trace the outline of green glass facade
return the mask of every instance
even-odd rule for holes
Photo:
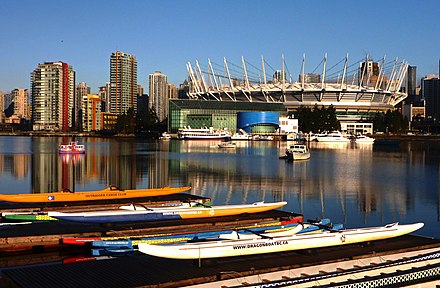
[[[176,99],[169,99],[169,106],[168,129],[169,133],[177,133],[178,129],[187,126],[194,128],[210,127],[214,127],[215,129],[226,128],[230,131],[237,131],[237,113],[251,111],[257,112],[269,111],[278,112],[281,114],[287,114],[285,107],[282,103],[250,102],[215,101],[188,100]]]

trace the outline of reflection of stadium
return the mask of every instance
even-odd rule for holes
[[[358,121],[371,119],[372,115],[379,111],[386,112],[407,97],[406,93],[400,90],[406,75],[408,64],[404,61],[399,63],[394,61],[386,63],[384,58],[379,63],[367,58],[349,65],[348,56],[327,69],[327,56],[314,70],[320,69],[321,73],[305,73],[305,56],[303,60],[301,70],[298,81],[293,81],[283,57],[281,70],[273,70],[273,78],[268,81],[265,67],[271,67],[262,59],[261,69],[245,61],[243,57],[240,65],[235,65],[224,58],[223,65],[214,64],[208,59],[208,66],[202,66],[196,61],[195,66],[188,62],[187,69],[189,76],[189,90],[188,95],[191,100],[170,100],[170,131],[174,131],[178,128],[192,123],[191,127],[198,127],[196,119],[204,118],[205,123],[216,128],[223,126],[231,129],[242,128],[236,125],[236,113],[247,111],[275,111],[281,114],[285,114],[300,107],[328,106],[332,105],[336,108],[339,121]],[[257,106],[263,102],[266,106]],[[207,104],[213,101],[217,104]]]

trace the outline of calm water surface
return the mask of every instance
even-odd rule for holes
[[[35,193],[60,190],[66,188],[76,191],[103,189],[111,185],[126,189],[189,185],[193,187],[190,193],[211,198],[215,205],[249,203],[263,200],[268,202],[284,200],[289,203],[282,210],[302,213],[305,219],[329,217],[336,223],[342,223],[347,227],[361,227],[381,225],[397,221],[403,223],[424,222],[426,226],[416,233],[430,237],[440,238],[440,142],[426,142],[422,141],[404,142],[395,147],[378,146],[369,144],[337,143],[310,143],[311,159],[293,163],[278,159],[290,142],[253,141],[237,142],[236,149],[218,149],[215,141],[187,141],[171,140],[150,142],[142,140],[124,139],[78,138],[78,142],[86,144],[86,155],[57,155],[57,144],[69,142],[68,138],[44,137],[18,137],[0,136],[0,193],[6,194],[19,193]]]

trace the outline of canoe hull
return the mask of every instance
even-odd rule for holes
[[[63,244],[76,245],[84,245],[91,242],[99,241],[103,242],[114,241],[132,241],[133,245],[137,245],[138,243],[161,244],[187,241],[196,237],[201,238],[217,237],[219,234],[226,233],[230,233],[234,230],[247,231],[249,230],[253,232],[262,233],[269,233],[272,231],[279,231],[297,226],[302,220],[302,216],[298,216],[288,221],[278,221],[266,223],[258,223],[254,225],[241,226],[218,231],[204,231],[192,233],[168,233],[157,235],[118,236],[96,237],[67,237],[62,239]],[[323,225],[328,225],[331,221],[327,219],[322,220]],[[96,245],[92,243],[92,247]]]
[[[337,232],[329,232],[306,234],[299,234],[291,236],[277,237],[270,239],[234,240],[215,241],[207,242],[178,244],[168,245],[151,245],[143,243],[139,244],[139,251],[146,254],[159,257],[178,259],[198,259],[240,256],[281,252],[335,246],[387,239],[411,233],[423,227],[423,223],[415,223],[417,224],[402,225],[394,224],[381,227],[342,230]]]
[[[142,222],[166,220],[174,220],[218,217],[238,215],[247,213],[249,214],[263,212],[279,208],[287,204],[287,202],[277,202],[273,203],[259,203],[240,205],[230,205],[206,207],[188,208],[166,208],[150,210],[117,210],[93,212],[66,213],[60,212],[48,212],[48,216],[61,220],[74,222],[91,223],[109,223],[132,222]]]
[[[89,201],[122,200],[158,196],[162,196],[180,193],[190,190],[192,187],[168,187],[148,189],[128,190],[121,190],[110,187],[102,190],[85,192],[56,192],[46,193],[24,194],[0,194],[0,201],[15,203],[63,203]]]

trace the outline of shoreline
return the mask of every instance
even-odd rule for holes
[[[102,138],[133,138],[131,139],[140,138],[155,139],[158,137],[146,137],[145,135],[125,134],[105,135],[96,133],[78,132],[51,132],[29,131],[18,131],[12,132],[0,131],[0,136],[18,136],[41,137],[79,137]],[[424,134],[423,135],[417,134],[372,134],[368,136],[377,139],[383,140],[388,139],[392,140],[409,141],[425,141],[429,140],[436,141],[440,141],[440,134],[432,134],[428,135]]]

